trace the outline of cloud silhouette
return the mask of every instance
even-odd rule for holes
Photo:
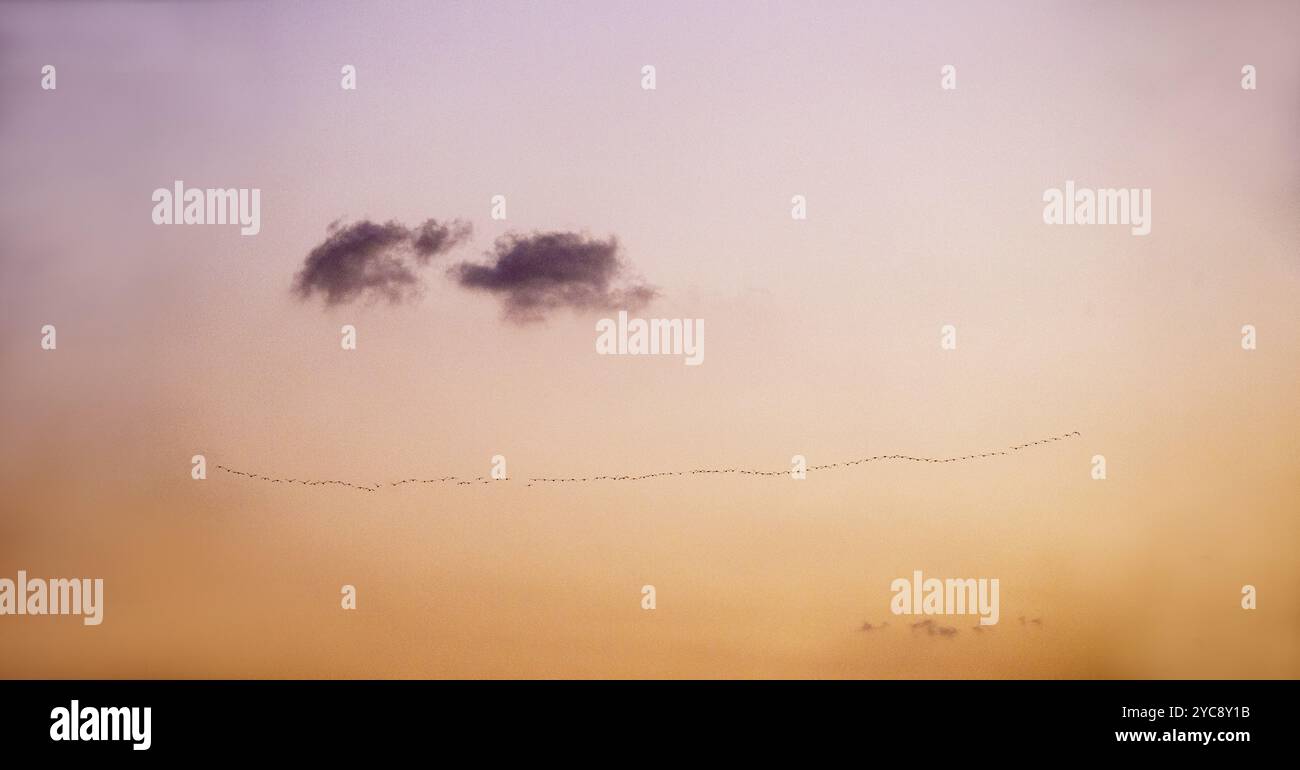
[[[434,257],[449,250],[469,236],[473,228],[467,223],[456,221],[446,224],[439,224],[435,219],[428,219],[412,232],[412,247],[418,261],[422,264],[426,264]]]
[[[413,229],[391,220],[382,224],[366,220],[342,226],[337,221],[329,225],[327,238],[309,253],[294,280],[293,291],[304,301],[319,292],[327,305],[345,304],[364,296],[374,298],[382,297],[394,303],[419,294],[420,282],[409,259],[412,255],[418,265],[427,265],[434,257],[446,252],[469,236],[471,228],[468,224],[457,221],[444,224],[430,219]]]
[[[607,240],[592,239],[577,233],[551,231],[526,235],[510,234],[497,239],[487,264],[461,263],[449,269],[448,274],[463,288],[496,294],[501,298],[505,318],[518,324],[542,320],[553,310],[564,308],[582,310],[639,309],[658,295],[657,289],[627,278],[627,265],[620,256],[617,240],[612,236]]]

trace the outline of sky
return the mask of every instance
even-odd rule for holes
[[[103,577],[104,623],[91,628],[70,617],[0,617],[0,677],[271,677],[1292,678],[1300,676],[1300,302],[1300,7],[1288,2],[1206,3],[234,3],[5,4],[0,19],[0,576]],[[643,286],[641,316],[705,320],[705,358],[597,355],[595,322],[618,312],[611,295],[511,316],[510,293],[463,280],[478,265],[501,287],[522,243],[546,233],[570,233],[614,291]],[[398,223],[394,258],[415,278],[398,299],[363,293],[339,303],[300,287],[311,258],[360,259],[330,237],[362,223]],[[927,577],[999,578],[1001,622],[977,633],[974,617],[935,617],[958,634],[935,637],[890,612],[890,582],[921,569]],[[1153,231],[1043,224],[1043,192],[1070,181],[1089,188],[1150,188]],[[151,194],[174,185],[260,189],[262,230],[153,224]],[[1079,436],[977,461],[943,464],[885,461],[789,476],[690,475],[631,481],[530,485],[527,480],[731,467],[778,470],[878,455],[966,456],[1078,431]],[[488,476],[494,454],[507,458],[508,483],[355,488],[272,484],[218,470],[372,484],[415,478]],[[425,259],[400,234],[430,220],[467,232]],[[341,326],[356,327],[357,349],[340,348]],[[57,349],[41,349],[43,325],[57,327]],[[342,585],[356,587],[356,610],[340,607]],[[807,197],[807,219],[791,218],[793,195]],[[194,454],[206,456],[207,479],[190,477]],[[956,327],[957,349],[940,347],[942,326]],[[1242,586],[1257,588],[1257,609],[1241,608]],[[356,90],[341,88],[342,66],[356,67]],[[57,88],[40,87],[45,64],[57,67]],[[1257,328],[1257,349],[1242,349],[1244,324]],[[1257,68],[1257,89],[1240,87],[1246,64]],[[506,196],[507,218],[492,219],[494,195]],[[940,88],[946,64],[956,67],[956,89]],[[642,609],[644,585],[656,587],[656,609]],[[1106,479],[1093,479],[1093,456],[1106,457]],[[655,66],[656,88],[642,88],[643,66]]]

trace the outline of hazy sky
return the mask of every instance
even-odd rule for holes
[[[105,623],[92,629],[69,617],[0,617],[0,676],[275,676],[1300,677],[1300,301],[1300,8],[1294,3],[463,3],[4,4],[0,19],[0,574],[105,578]],[[520,325],[503,318],[499,297],[463,289],[444,274],[453,263],[484,260],[496,237],[538,230],[615,237],[632,278],[659,289],[645,316],[706,319],[706,358],[596,356],[593,308]],[[333,222],[429,220],[469,222],[471,238],[421,269],[421,297],[327,306],[292,294],[293,278]],[[933,577],[999,577],[1002,622],[978,635],[964,616],[953,640],[918,635],[889,613],[889,583],[918,569]],[[704,476],[569,486],[526,486],[526,479],[730,466],[780,470],[798,453],[814,464],[880,454],[965,455],[1073,431],[1082,436],[1010,456],[950,465],[879,463],[791,478]],[[154,226],[150,193],[173,184],[261,189],[261,234],[246,238],[233,226]],[[1044,225],[1042,193],[1065,184],[1152,189],[1152,231]],[[508,458],[509,484],[404,486],[371,493],[255,482],[215,470],[215,464],[271,475],[370,482],[488,473],[493,454]],[[207,455],[209,479],[190,480],[190,456]],[[357,586],[358,610],[339,609],[341,585]],[[341,325],[357,326],[358,350],[340,349]],[[1240,609],[1242,585],[1258,587],[1259,609]],[[57,326],[58,350],[40,349],[42,325]],[[957,350],[939,348],[942,325],[957,326]],[[790,218],[794,194],[808,197],[807,221]],[[940,89],[942,65],[957,67],[957,90]],[[1257,327],[1258,350],[1241,349],[1242,325]],[[44,64],[57,66],[57,90],[40,89]],[[657,610],[640,609],[644,584],[657,586]],[[342,65],[357,67],[356,91],[340,88]],[[1106,456],[1108,479],[1090,478],[1092,455]],[[508,197],[508,219],[489,218],[496,194]],[[1240,88],[1244,64],[1258,69],[1258,89]],[[656,66],[657,89],[640,88],[644,64]]]

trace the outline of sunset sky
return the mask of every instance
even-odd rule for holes
[[[102,626],[66,617],[0,617],[0,677],[1300,677],[1300,6],[1295,3],[628,3],[586,2],[4,4],[0,17],[0,576],[103,577],[106,595]],[[595,322],[617,310],[556,308],[541,320],[510,319],[500,295],[460,286],[453,266],[490,261],[498,237],[562,231],[616,243],[625,281],[657,290],[642,316],[706,320],[706,361],[595,354]],[[294,279],[334,223],[421,221],[469,223],[473,234],[416,269],[419,296],[332,304],[294,293]],[[890,582],[920,569],[928,576],[999,578],[1001,623],[976,633],[974,616],[937,618],[961,633],[931,638],[889,612]],[[526,479],[732,467],[782,470],[800,453],[813,465],[884,454],[944,457],[984,452],[1075,431],[1081,435],[1006,456],[942,465],[884,461],[792,478],[716,475],[528,487]],[[261,234],[249,237],[233,226],[155,226],[150,194],[174,184],[261,189]],[[1043,190],[1077,185],[1152,189],[1152,231],[1043,224]],[[264,483],[216,470],[363,483],[487,474],[495,454],[508,458],[509,483],[355,489]],[[356,585],[358,609],[340,609],[341,585]],[[808,220],[791,219],[791,196],[807,196]],[[190,479],[193,454],[207,456],[208,479]],[[340,349],[342,325],[357,327],[357,350]],[[957,327],[957,350],[939,348],[943,325]],[[490,218],[492,196],[507,196],[507,220]],[[57,90],[40,88],[44,64],[57,66]],[[357,67],[357,90],[339,87],[344,64]],[[1242,325],[1257,327],[1258,349],[1242,350]],[[1239,606],[1245,584],[1258,588],[1258,610]],[[41,349],[43,325],[57,326],[57,350]],[[957,89],[939,88],[943,65],[956,66]],[[1245,64],[1258,69],[1258,89],[1240,87]],[[657,587],[657,609],[640,608],[645,584]],[[656,66],[656,90],[640,87],[645,64]],[[1090,477],[1095,454],[1107,460],[1105,481]]]

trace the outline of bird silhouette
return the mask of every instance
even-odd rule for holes
[[[789,469],[765,471],[730,467],[726,468],[701,468],[688,471],[667,471],[637,475],[608,475],[578,478],[572,477],[528,478],[526,486],[545,484],[589,483],[603,481],[637,481],[668,476],[711,474],[737,474],[770,477],[783,477],[789,474]],[[914,462],[940,463],[963,462],[1005,455],[1021,449],[1080,436],[1080,432],[1073,431],[1068,433],[1014,446],[1003,450],[943,458],[926,458],[898,454],[874,456],[807,467],[808,471],[837,469],[871,462],[899,460]],[[273,483],[301,484],[306,486],[335,485],[366,492],[377,492],[384,484],[362,485],[339,480],[285,479],[245,472],[219,465],[218,470],[251,479]],[[468,486],[478,482],[483,484],[510,479],[486,479],[480,476],[472,480],[464,480],[452,475],[440,478],[410,479],[387,483],[389,487],[417,483],[422,484],[455,482],[456,486]]]

